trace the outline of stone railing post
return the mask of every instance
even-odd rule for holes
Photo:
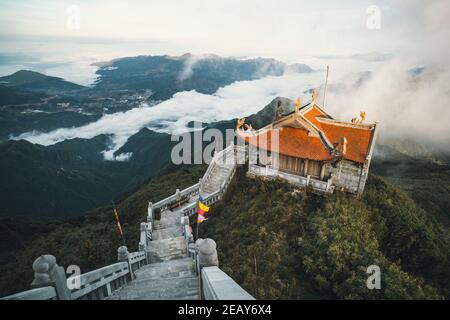
[[[118,261],[121,262],[127,262],[129,267],[130,279],[131,280],[135,279],[134,278],[134,275],[130,259],[129,258],[129,254],[128,250],[126,246],[120,246],[118,249]]]
[[[204,267],[213,266],[219,266],[219,264],[216,246],[216,242],[213,240],[209,238],[205,239],[199,239],[196,241],[196,245],[198,249],[198,256],[200,267],[200,268]]]
[[[307,175],[306,182],[306,186],[309,186],[311,176],[309,175]]]
[[[152,202],[149,202],[148,207],[147,223],[148,222],[152,222],[154,217],[153,214],[153,206]]]
[[[193,236],[191,231],[190,230],[189,221],[189,217],[185,216],[183,217],[181,217],[181,223],[184,229],[184,230],[185,239],[188,247],[189,243],[193,242]]]
[[[201,178],[199,178],[199,196],[203,191],[203,179]]]
[[[56,258],[52,255],[42,255],[33,262],[34,278],[33,282],[31,284],[32,287],[36,288],[39,287],[50,286],[54,286],[57,294],[58,300],[71,300],[71,293],[67,285],[67,280],[64,268],[57,265]]]
[[[326,191],[329,191],[330,188],[332,183],[332,178],[329,178],[327,181]]]
[[[139,247],[139,251],[145,251],[147,254],[147,223],[143,222],[140,225],[140,238]]]

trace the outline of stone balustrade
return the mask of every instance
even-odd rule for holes
[[[203,300],[254,300],[256,299],[240,286],[230,277],[224,272],[216,266],[212,266],[208,267],[201,268],[202,293]]]
[[[265,166],[265,167],[253,164],[249,164],[249,169],[247,174],[250,176],[260,176],[266,178],[272,179],[281,178],[291,183],[291,184],[303,187],[310,187],[314,190],[326,193],[333,193],[334,189],[331,178],[327,181],[323,181],[313,178],[310,176],[305,177],[287,173],[270,167],[271,166]]]
[[[174,194],[154,204],[151,202],[149,202],[147,221],[150,222],[154,219],[155,210],[163,211],[169,209],[171,205],[178,201],[182,198],[190,198],[199,194],[200,186],[200,182],[193,185],[181,191],[177,190]]]
[[[110,295],[114,291],[125,285],[134,278],[133,273],[147,263],[147,255],[145,251],[128,253],[127,247],[123,246],[118,248],[118,258],[119,262],[79,275],[73,275],[67,278],[65,270],[56,263],[56,258],[51,255],[43,255],[37,258],[33,263],[34,279],[31,285],[34,289],[22,292],[2,298],[2,300],[73,300],[82,299],[93,300],[102,299]]]

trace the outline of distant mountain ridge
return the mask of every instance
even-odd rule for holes
[[[266,76],[279,76],[286,72],[300,73],[313,71],[309,66],[302,64],[289,65],[274,59],[260,58],[247,59],[225,58],[215,55],[199,55],[185,54],[181,56],[146,56],[128,57],[112,60],[108,62],[101,62],[94,64],[100,67],[97,72],[99,76],[94,88],[101,90],[148,89],[153,91],[153,98],[163,100],[169,98],[176,92],[183,91],[195,90],[201,93],[212,94],[219,88],[237,81],[252,80],[259,79]]]
[[[0,77],[0,85],[13,88],[37,92],[46,93],[63,92],[79,90],[83,89],[86,87],[70,82],[66,81],[63,79],[58,77],[48,76],[38,72],[26,70],[20,70],[10,75],[2,77]]]

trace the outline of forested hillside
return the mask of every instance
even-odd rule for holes
[[[325,197],[294,189],[290,185],[280,181],[271,182],[246,178],[241,169],[232,190],[227,194],[227,198],[211,210],[210,219],[199,228],[200,236],[214,238],[218,244],[219,260],[223,269],[246,289],[259,299],[297,299],[320,298],[347,299],[416,299],[449,297],[450,290],[450,245],[449,232],[402,191],[377,176],[371,176],[362,200],[339,192]],[[367,267],[374,264],[380,266],[382,274],[382,290],[367,290]]]

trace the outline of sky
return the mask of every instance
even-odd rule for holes
[[[160,54],[179,55],[189,52],[195,54],[213,53],[224,56],[247,57],[271,57],[289,63],[306,63],[319,72],[308,75],[286,75],[258,80],[237,82],[220,89],[212,95],[203,95],[193,91],[177,93],[173,98],[151,107],[144,105],[126,112],[109,115],[80,128],[63,128],[47,133],[27,132],[18,137],[46,145],[76,137],[88,138],[104,133],[113,135],[112,149],[104,154],[109,157],[133,134],[143,127],[152,127],[152,121],[166,123],[165,131],[175,133],[180,131],[189,120],[211,121],[228,119],[258,111],[278,95],[294,99],[300,95],[305,102],[304,90],[321,86],[325,77],[323,70],[327,64],[331,67],[329,84],[342,89],[329,93],[327,110],[337,118],[348,120],[365,110],[369,121],[380,121],[382,134],[445,144],[444,148],[450,150],[450,127],[448,121],[450,114],[450,0],[346,0],[342,1],[268,0],[263,1],[247,0],[196,0],[184,1],[162,0],[132,1],[102,0],[78,1],[54,0],[0,0],[0,75],[11,73],[20,69],[31,69],[86,85],[91,84],[96,79],[94,62],[142,54]],[[355,73],[372,70],[372,77],[360,87],[355,86]],[[423,65],[426,71],[419,80],[411,81],[410,70]]]
[[[392,11],[392,8],[383,2],[358,0],[336,1],[270,0],[266,1],[246,0],[217,0],[213,1],[203,0],[178,1],[170,0],[137,0],[129,1],[107,0],[86,0],[80,1],[68,0],[1,0],[1,35],[11,35],[60,37],[71,38],[136,41],[141,42],[163,42],[175,52],[184,47],[191,48],[192,53],[204,53],[211,52],[228,55],[304,55],[319,54],[324,51],[336,54],[348,54],[361,51],[382,49],[383,45],[393,37],[391,21],[401,15]],[[385,25],[375,33],[366,28],[367,10],[370,5],[379,5]],[[70,22],[78,10],[79,12],[79,24]]]
[[[163,54],[180,55],[188,52],[196,54],[212,53],[228,56],[257,56],[272,57],[287,62],[303,62],[308,58],[312,64],[314,56],[341,57],[375,52],[385,54],[408,55],[424,36],[420,20],[426,18],[422,10],[442,1],[427,1],[427,7],[417,0],[347,0],[341,1],[269,0],[262,1],[252,0],[195,0],[185,1],[163,0],[25,0],[0,0],[0,74],[8,74],[19,66],[29,66],[45,71],[68,76],[70,80],[85,84],[93,81],[95,69],[90,66],[92,62],[142,54]],[[70,74],[77,69],[92,76],[77,77]],[[371,20],[378,17],[379,23],[368,25]]]

